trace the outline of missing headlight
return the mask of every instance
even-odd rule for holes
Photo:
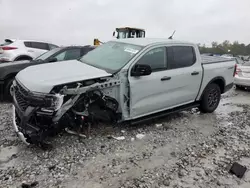
[[[53,95],[55,96],[51,96],[46,100],[50,100],[51,102],[50,101],[50,106],[48,107],[41,108],[41,110],[46,112],[51,111],[58,111],[61,107],[63,103],[64,99],[64,95],[58,94]]]

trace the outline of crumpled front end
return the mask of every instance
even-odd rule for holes
[[[77,131],[85,125],[95,122],[117,122],[120,118],[118,97],[120,96],[119,89],[120,82],[116,79],[107,79],[109,80],[91,81],[92,82],[87,81],[80,83],[68,84],[70,85],[64,84],[55,88],[48,94],[36,93],[30,91],[21,84],[18,80],[14,80],[11,92],[13,99],[13,125],[20,139],[27,144],[42,144],[47,137],[49,136],[57,134],[66,128],[72,128]]]
[[[23,86],[16,80],[14,80],[11,90],[11,94],[13,98],[13,125],[16,132],[20,139],[27,144],[31,143],[35,144],[40,141],[50,133],[51,127],[53,123],[52,119],[57,110],[59,109],[62,104],[63,100],[63,95],[52,95],[50,94],[46,95],[38,93],[31,92]]]

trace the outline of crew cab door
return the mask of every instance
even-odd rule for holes
[[[151,66],[152,72],[150,75],[137,77],[129,74],[130,94],[130,115],[132,119],[168,109],[189,103],[194,102],[199,90],[202,74],[202,68],[200,63],[196,59],[195,53],[193,47],[186,48],[182,48],[178,46],[174,47],[162,46],[161,47],[157,47],[147,50],[145,53],[134,66],[138,64],[146,64]]]

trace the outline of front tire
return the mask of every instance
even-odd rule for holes
[[[199,108],[201,112],[206,113],[211,113],[215,111],[219,104],[221,97],[221,92],[220,87],[216,84],[213,83],[213,84],[208,85],[204,92],[203,97],[202,95],[201,103]]]

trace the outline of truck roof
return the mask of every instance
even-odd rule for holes
[[[142,46],[153,45],[158,43],[162,43],[177,44],[188,44],[193,45],[194,43],[187,42],[164,38],[127,38],[125,39],[116,39],[111,41],[113,41],[126,43]]]

